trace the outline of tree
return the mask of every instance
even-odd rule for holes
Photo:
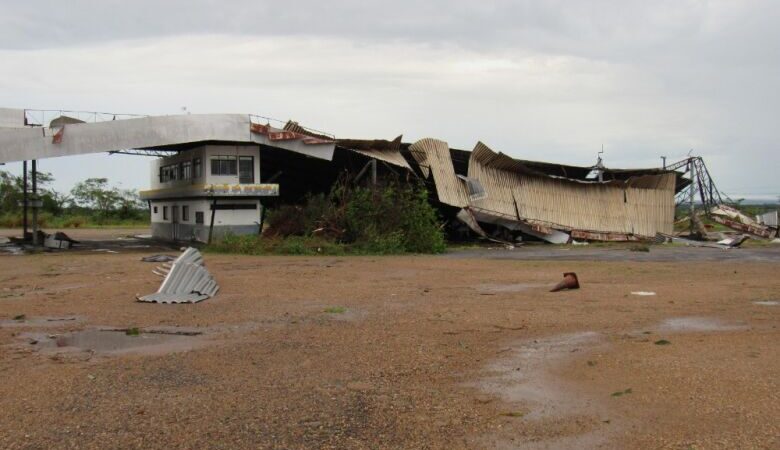
[[[90,178],[78,183],[71,189],[71,194],[76,203],[80,206],[98,210],[102,215],[107,215],[116,208],[121,199],[121,195],[116,188],[109,188],[107,178]]]
[[[141,200],[137,191],[133,189],[116,189],[119,199],[120,216],[123,218],[130,218],[136,215],[138,210],[143,209],[144,204]]]
[[[24,180],[22,176],[17,176],[5,171],[0,171],[0,211],[7,212],[17,211],[21,209],[20,204],[23,199],[23,190]],[[43,172],[37,172],[36,188],[38,197],[43,201],[45,210],[53,204],[53,199],[58,193],[46,187],[54,181],[53,177],[51,173]],[[27,187],[28,193],[32,193],[32,179],[29,175],[27,182]]]

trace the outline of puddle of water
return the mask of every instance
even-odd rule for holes
[[[520,292],[535,288],[541,287],[546,285],[537,284],[521,283],[517,283],[515,284],[482,284],[476,287],[477,290],[483,292]]]
[[[144,332],[137,335],[131,335],[122,330],[87,329],[80,331],[58,335],[48,335],[40,333],[31,333],[20,336],[28,341],[28,346],[48,351],[80,351],[101,354],[111,354],[115,355],[129,353],[152,354],[160,354],[193,349],[203,341],[197,336],[170,334],[158,331],[154,332]]]
[[[12,319],[8,319],[0,320],[0,328],[5,327],[33,327],[37,328],[46,327],[58,327],[65,326],[81,322],[84,318],[77,316],[54,317],[52,316],[38,316],[34,317],[27,317],[18,320]]]
[[[600,335],[594,332],[585,332],[558,336],[551,338],[526,342],[512,349],[507,356],[489,365],[486,369],[493,375],[478,383],[482,390],[498,396],[506,402],[528,402],[534,405],[533,410],[524,417],[530,418],[567,413],[571,411],[573,399],[548,377],[547,373],[553,366],[563,362],[573,353],[581,347],[591,347],[599,341]]]
[[[764,301],[754,301],[753,303],[757,305],[768,306],[775,306],[780,305],[780,301],[768,300]]]
[[[7,243],[3,244],[0,244],[0,252],[7,253],[13,255],[24,255],[25,253],[24,248],[20,246],[12,244]]]
[[[665,331],[680,332],[692,331],[693,332],[720,331],[728,331],[745,329],[747,326],[739,325],[727,324],[718,319],[699,317],[681,317],[679,318],[672,318],[664,320],[659,327],[659,330]]]
[[[580,395],[572,386],[552,375],[552,370],[567,362],[573,355],[581,355],[580,351],[590,351],[603,345],[602,336],[595,332],[582,332],[523,342],[514,347],[501,358],[486,367],[488,376],[471,385],[508,403],[516,404],[524,412],[523,420],[536,422],[543,427],[548,423],[552,425],[576,418],[590,418],[599,423],[601,417],[607,414],[606,408],[597,400]],[[573,435],[534,438],[521,442],[493,441],[491,447],[496,448],[509,448],[540,449],[597,448],[606,441],[608,433],[604,430],[585,426],[582,431]]]

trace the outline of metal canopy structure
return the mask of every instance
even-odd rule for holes
[[[132,150],[164,150],[168,148],[207,142],[258,144],[280,148],[320,159],[331,160],[335,146],[335,140],[316,138],[294,131],[289,131],[254,122],[249,114],[189,114],[183,115],[144,117],[89,123],[71,123],[58,127],[0,127],[0,163],[5,163],[84,154],[108,152],[126,152]]]

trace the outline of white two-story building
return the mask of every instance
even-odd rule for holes
[[[214,145],[206,144],[182,151],[177,154],[152,161],[150,190],[140,192],[142,199],[149,201],[152,233],[155,238],[182,241],[195,240],[205,242],[223,236],[227,233],[240,234],[259,234],[264,197],[278,195],[279,185],[260,183],[260,147],[256,145]]]

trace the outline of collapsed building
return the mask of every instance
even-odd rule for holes
[[[27,110],[0,110],[0,163],[99,152],[152,156],[150,188],[140,194],[148,202],[153,234],[162,239],[206,241],[225,233],[260,233],[266,207],[298,202],[310,193],[327,192],[345,171],[353,179],[376,183],[378,178],[392,176],[404,180],[418,179],[425,183],[433,201],[451,228],[492,239],[509,240],[521,235],[555,243],[567,243],[575,239],[606,241],[637,241],[673,232],[676,196],[693,183],[677,167],[638,169],[611,169],[599,164],[592,166],[574,166],[517,159],[496,151],[480,141],[471,152],[452,148],[444,141],[428,138],[405,144],[400,136],[392,140],[343,139],[304,127],[292,120],[272,127],[269,120],[259,116],[235,114],[206,114],[123,118],[88,122],[61,113],[47,125],[30,123]]]

